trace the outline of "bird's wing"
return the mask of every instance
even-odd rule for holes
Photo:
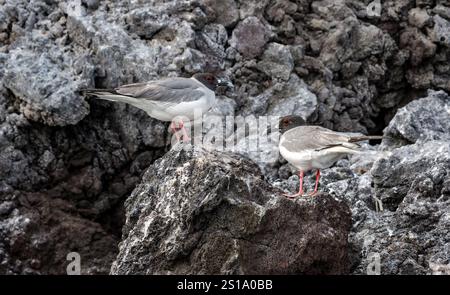
[[[314,150],[318,151],[335,147],[343,147],[351,149],[356,149],[360,146],[349,142],[350,137],[346,135],[318,126],[300,126],[287,131],[284,135],[284,141],[283,145],[289,150],[293,151]]]
[[[119,94],[132,97],[138,99],[143,99],[152,101],[158,104],[165,104],[169,105],[194,101],[199,99],[205,94],[202,90],[202,85],[190,78],[168,78],[162,80],[131,84],[120,86],[114,90]]]

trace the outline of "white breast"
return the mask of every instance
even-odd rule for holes
[[[176,117],[185,117],[192,121],[196,115],[202,115],[208,111],[215,103],[215,93],[211,90],[201,85],[198,90],[202,91],[205,94],[198,100],[187,102],[183,102],[178,104],[174,104],[170,106],[166,106],[165,108],[159,107],[155,104],[152,104],[146,107],[146,111],[150,116],[162,121],[172,121]]]
[[[284,139],[283,136],[280,141],[279,148],[280,153],[289,163],[295,167],[300,170],[306,171],[314,169],[321,169],[328,168],[334,164],[338,160],[344,157],[348,154],[353,153],[358,153],[358,151],[353,151],[343,147],[336,147],[317,151],[310,149],[303,150],[299,152],[290,151],[283,147],[282,143]]]
[[[313,169],[312,160],[312,155],[311,150],[307,150],[299,152],[293,152],[288,150],[284,147],[282,145],[284,138],[282,137],[280,141],[279,148],[280,153],[285,160],[295,167],[300,170],[307,171]]]
[[[215,93],[209,89],[203,87],[199,89],[205,94],[198,100],[189,102],[184,102],[173,106],[166,109],[166,112],[175,116],[184,116],[192,120],[194,119],[194,115],[202,115],[208,111],[214,105],[215,101]]]

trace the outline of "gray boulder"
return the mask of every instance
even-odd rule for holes
[[[238,50],[243,56],[248,58],[252,58],[262,53],[265,45],[269,39],[269,31],[259,19],[253,16],[252,16],[245,19],[239,23],[233,31],[232,37],[230,41],[230,45]]]
[[[275,189],[265,182],[256,165],[238,156],[201,150],[182,151],[172,150],[148,169],[140,184],[126,201],[126,220],[117,258],[111,269],[112,274],[299,274],[340,274],[348,272],[347,247],[347,236],[350,225],[350,215],[348,207],[341,202],[325,194],[314,198],[286,199],[279,190]]]
[[[114,258],[117,249],[111,246],[118,243],[117,238],[110,234],[98,223],[94,222],[75,214],[76,207],[64,200],[48,198],[45,194],[35,193],[21,193],[20,196],[7,198],[0,205],[0,273],[5,274],[66,274],[66,268],[69,263],[68,256],[72,251],[80,254],[80,273],[92,275],[106,273],[111,262]]]
[[[262,60],[257,64],[257,68],[269,76],[286,81],[288,80],[292,71],[294,67],[294,61],[288,46],[276,43],[268,43],[267,47],[262,56]]]
[[[384,131],[385,138],[382,147],[387,149],[413,143],[434,140],[450,140],[450,97],[445,91],[429,91],[428,96],[412,102],[399,110]]]
[[[5,72],[3,82],[5,87],[10,90],[19,101],[21,111],[28,119],[45,123],[49,125],[60,126],[77,123],[89,113],[89,106],[82,96],[77,91],[89,84],[94,68],[86,56],[79,58],[84,60],[78,62],[83,65],[78,74],[73,67],[75,60],[45,38],[34,38],[32,45],[24,41],[25,45],[10,51],[8,59],[5,64]]]
[[[442,190],[437,188],[442,184],[449,172],[450,166],[450,155],[449,150],[450,146],[448,141],[436,141],[438,140],[406,146],[393,150],[391,154],[386,158],[382,157],[375,162],[371,172],[376,190],[376,195],[381,199],[388,209],[395,211],[397,207],[408,194],[417,190],[424,198],[429,194],[438,199]]]
[[[285,81],[275,82],[272,86],[262,93],[256,96],[252,96],[247,98],[248,107],[242,108],[241,112],[245,115],[260,115],[283,116],[287,114],[294,114],[299,115],[306,119],[314,112],[318,102],[316,95],[308,89],[306,83],[295,74],[291,74],[289,80]]]
[[[448,160],[440,151],[433,159],[425,148],[439,151],[443,143],[448,142],[448,99],[446,94],[434,94],[419,100],[428,89],[450,90],[449,37],[450,9],[445,0],[363,1],[343,0],[335,1],[243,0],[111,1],[85,0],[50,1],[0,0],[0,202],[0,273],[65,273],[65,254],[77,248],[82,255],[82,273],[106,273],[117,253],[123,222],[123,203],[137,185],[147,167],[167,151],[167,125],[149,117],[142,111],[126,105],[94,100],[85,101],[77,90],[86,87],[111,87],[170,76],[189,76],[198,71],[226,72],[236,86],[234,92],[221,93],[220,103],[211,111],[212,117],[228,115],[301,115],[310,122],[335,130],[380,134],[388,124],[382,146],[370,148],[369,152],[337,162],[334,167],[324,170],[321,185],[323,191],[347,202],[352,211],[353,226],[350,235],[351,273],[365,273],[375,254],[381,254],[382,273],[437,273],[448,268],[448,243],[445,239],[448,209],[445,204],[447,183],[446,166],[436,160]],[[264,176],[278,186],[291,191],[297,190],[298,178],[284,161],[272,156],[277,147],[275,141],[260,146],[265,153],[249,151],[241,137],[236,152],[246,155],[262,168]],[[307,186],[310,190],[314,181],[314,173],[308,173]],[[232,133],[234,125],[226,121],[227,139]],[[406,170],[412,177],[393,175]],[[248,141],[257,142],[259,136],[252,136]],[[423,193],[423,197],[414,197],[414,191]],[[436,203],[429,190],[440,199]],[[396,116],[397,108],[407,105]],[[382,204],[385,211],[376,211]],[[407,155],[411,160],[401,161]]]
[[[232,27],[238,22],[239,18],[239,11],[235,0],[205,0],[206,4],[215,12],[216,17],[215,22],[222,25],[226,27]]]
[[[443,273],[450,274],[450,247],[449,215],[450,205],[449,199],[450,191],[449,181],[450,169],[450,145],[448,141],[432,141],[425,143],[418,143],[393,150],[391,155],[378,159],[374,164],[370,174],[362,178],[345,181],[347,188],[345,192],[346,196],[358,196],[358,199],[367,200],[374,196],[378,196],[387,210],[380,212],[375,212],[373,203],[356,202],[351,206],[354,219],[350,237],[350,242],[354,251],[354,262],[353,273],[367,273],[367,269],[373,267],[375,261],[378,261],[381,274],[436,274]],[[361,183],[361,179],[365,179],[366,184]]]

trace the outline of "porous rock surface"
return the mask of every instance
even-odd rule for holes
[[[119,253],[112,267],[111,274],[340,274],[347,273],[349,267],[347,238],[350,227],[350,209],[346,204],[325,194],[312,198],[290,200],[282,196],[282,191],[275,189],[265,181],[254,163],[233,154],[211,152],[201,149],[190,151],[171,151],[148,168],[140,184],[125,202],[126,218],[123,237],[119,247]]]
[[[65,273],[67,252],[80,252],[82,273],[108,273],[118,249],[122,234],[124,201],[139,183],[148,166],[168,150],[167,125],[152,119],[134,107],[86,99],[79,90],[88,87],[111,88],[123,84],[171,76],[189,76],[198,71],[222,71],[237,85],[234,92],[221,93],[215,112],[224,115],[276,115],[292,113],[306,117],[312,123],[336,130],[379,134],[388,124],[381,147],[372,149],[370,156],[341,161],[334,167],[323,172],[322,186],[349,200],[354,222],[350,240],[355,245],[351,272],[362,273],[368,262],[368,248],[381,249],[405,239],[418,220],[413,218],[401,220],[405,201],[416,207],[415,197],[407,197],[418,186],[430,189],[438,200],[446,200],[447,168],[439,161],[447,159],[443,153],[419,157],[429,149],[437,150],[448,141],[448,99],[445,93],[428,95],[429,103],[413,102],[431,89],[450,92],[449,72],[450,8],[447,1],[385,0],[377,7],[375,1],[335,0],[256,0],[98,1],[94,0],[46,1],[0,0],[0,273]],[[420,246],[396,247],[394,267],[381,267],[389,273],[434,273],[449,263],[444,233],[446,202],[435,207],[440,217],[419,219],[425,222],[432,219],[431,228],[418,229]],[[293,190],[297,179],[282,159],[258,164],[269,180],[290,179],[279,185]],[[406,170],[415,172],[426,172],[423,180],[413,181],[397,175]],[[383,224],[402,226],[390,240],[383,236]],[[386,203],[384,214],[373,213],[375,196]],[[419,198],[432,208],[435,198]],[[408,270],[402,263],[411,259],[416,263]],[[380,222],[383,214],[400,216]],[[396,168],[403,157],[410,154],[414,156]],[[391,121],[398,108],[406,105],[404,109]],[[361,238],[360,232],[367,232],[367,241]],[[421,249],[426,240],[436,241]]]
[[[321,186],[324,191],[339,199],[345,200],[352,210],[352,227],[349,239],[351,247],[350,254],[352,266],[350,272],[356,274],[365,274],[374,269],[374,263],[378,258],[380,274],[450,274],[450,234],[449,230],[450,194],[450,143],[448,139],[450,129],[443,129],[449,120],[450,97],[444,92],[431,92],[427,96],[411,103],[400,109],[385,130],[382,144],[376,147],[366,145],[362,154],[338,162],[334,167],[322,171]],[[289,179],[273,183],[278,187],[292,191],[296,189],[298,178],[292,175]],[[314,180],[313,174],[306,181],[306,186],[311,186]]]

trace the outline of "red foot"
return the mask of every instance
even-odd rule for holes
[[[295,199],[295,198],[303,196],[305,194],[302,192],[297,193],[292,195],[287,194],[283,194],[284,197],[291,199]]]
[[[304,192],[303,191],[303,181],[304,173],[301,169],[299,172],[299,182],[300,180],[299,187],[299,192],[295,194],[291,195],[287,194],[283,194],[283,196],[284,196],[291,199],[301,196],[303,196]]]
[[[177,139],[177,141],[180,141],[181,137],[183,138],[183,142],[190,142],[191,140],[185,127],[183,122],[182,121],[178,124],[180,125],[178,127],[175,122],[170,123],[170,127]],[[181,129],[182,130],[182,134],[180,137],[179,133]]]
[[[295,194],[291,195],[287,194],[283,194],[285,197],[293,199],[294,198],[305,195],[304,194],[303,191],[303,184],[304,172],[300,170],[299,173],[300,185],[299,192]],[[308,196],[313,196],[317,194],[318,192],[318,186],[320,178],[320,170],[318,169],[316,173],[316,180],[315,184],[314,191],[308,194]]]

